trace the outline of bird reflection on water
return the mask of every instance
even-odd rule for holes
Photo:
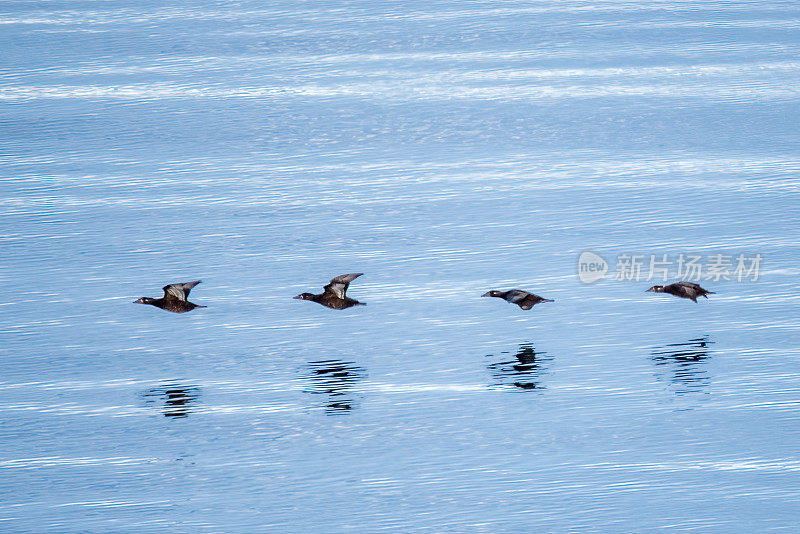
[[[357,391],[358,383],[366,377],[366,371],[352,362],[337,360],[309,361],[307,371],[303,374],[302,379],[307,382],[307,388],[303,391],[314,395],[326,395],[325,414],[332,415],[346,413],[354,408],[360,396]]]
[[[692,339],[687,342],[670,344],[655,349],[651,354],[650,358],[656,366],[658,379],[668,381],[676,395],[700,392],[710,384],[710,376],[706,365],[711,356],[710,345],[714,343],[707,336],[700,338]]]
[[[168,383],[146,391],[142,394],[145,398],[148,405],[158,405],[162,413],[165,417],[178,418],[188,417],[191,405],[199,398],[200,389],[194,386],[188,386],[175,383]]]
[[[511,388],[526,390],[532,390],[543,389],[540,380],[547,371],[548,364],[553,358],[546,355],[546,352],[537,352],[531,343],[522,343],[515,354],[516,360],[506,360],[504,356],[504,360],[489,364],[486,368],[492,373],[493,383],[490,387]],[[503,356],[509,354],[509,352],[502,352]],[[492,354],[486,357],[493,357]]]

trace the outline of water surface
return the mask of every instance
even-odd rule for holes
[[[574,2],[291,2],[12,2],[0,5],[0,151],[1,283],[0,466],[3,476],[0,530],[12,532],[512,532],[795,531],[800,503],[798,257],[800,11],[794,2]],[[579,282],[576,260],[586,250],[610,261],[625,254],[763,255],[759,279],[703,281],[716,294],[698,303],[644,292],[654,281]],[[347,272],[365,272],[348,291],[368,306],[337,311],[290,298]],[[209,307],[181,316],[130,303],[140,296],[159,296],[161,285],[200,278],[190,300]],[[517,286],[555,300],[526,312],[481,293]]]

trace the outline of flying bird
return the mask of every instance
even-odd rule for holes
[[[163,287],[164,297],[156,299],[149,297],[142,297],[133,302],[136,303],[152,305],[167,311],[177,313],[183,313],[191,311],[197,308],[205,308],[206,306],[197,305],[186,300],[192,288],[201,282],[201,280],[191,282],[170,284]]]
[[[715,292],[709,291],[696,284],[691,282],[681,281],[664,286],[660,285],[653,286],[647,290],[647,292],[666,293],[682,298],[690,299],[696,303],[698,297],[703,297],[707,299],[707,294],[715,294]]]
[[[538,303],[547,302],[554,302],[553,300],[543,298],[539,296],[520,289],[514,289],[506,291],[491,290],[480,296],[485,297],[494,297],[501,298],[510,303],[518,305],[522,310],[528,310]]]
[[[333,309],[345,309],[353,306],[366,304],[350,298],[345,295],[351,281],[364,274],[362,273],[352,273],[338,276],[332,279],[325,287],[322,294],[303,293],[292,298],[296,299],[313,301]]]

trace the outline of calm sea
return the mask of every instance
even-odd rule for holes
[[[0,5],[0,532],[12,533],[275,532],[795,532],[800,521],[800,234],[800,7],[795,1],[334,1],[11,1]],[[717,293],[698,303],[644,291],[664,278],[648,269],[658,259],[673,282],[681,259],[700,257],[702,285]],[[368,305],[339,311],[290,298],[349,272],[364,272],[347,293]],[[209,307],[181,315],[130,303],[140,296],[160,297],[163,284],[202,279],[189,300]],[[481,293],[520,287],[556,301],[525,311]],[[589,250],[609,264],[606,279],[584,284],[578,277],[578,258]],[[623,269],[629,259],[642,260],[640,273]],[[740,255],[757,270],[735,272]]]

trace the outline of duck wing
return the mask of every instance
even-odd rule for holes
[[[538,303],[538,301],[532,298],[527,298],[529,299],[525,299],[519,303],[518,304],[521,309],[526,310],[530,310],[534,305]]]
[[[678,283],[671,284],[665,288],[670,293],[677,296],[694,300],[702,290],[695,284],[687,282],[680,282]]]
[[[330,280],[330,281],[324,288],[324,294],[332,295],[340,299],[345,299],[345,293],[351,281],[360,276],[364,273],[351,273],[340,275]]]
[[[182,301],[186,301],[192,288],[201,282],[201,280],[191,282],[170,284],[162,288],[164,292],[164,298],[174,298]]]
[[[506,297],[506,300],[511,303],[516,304],[524,310],[530,310],[535,305],[542,302],[552,302],[552,299],[546,299],[537,295],[521,290],[511,290]]]
[[[682,281],[674,284],[672,285],[680,286],[693,289],[696,291],[705,291],[698,284],[690,282]]]
[[[681,284],[686,285],[684,286],[690,287],[696,291],[698,295],[705,296],[705,294],[715,294],[715,292],[707,290],[703,288],[699,285],[695,283],[687,282],[681,282]]]
[[[504,297],[505,300],[510,303],[515,304],[522,306],[523,302],[532,295],[526,291],[515,289],[507,291]]]

